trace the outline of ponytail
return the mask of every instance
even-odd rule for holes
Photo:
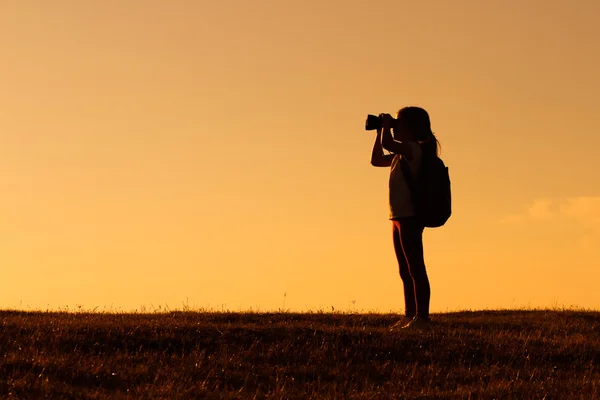
[[[426,137],[422,140],[418,141],[422,148],[424,155],[429,156],[439,156],[440,152],[440,148],[441,146],[438,140],[432,131],[430,131],[425,135]]]

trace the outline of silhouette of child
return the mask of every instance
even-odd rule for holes
[[[412,174],[412,178],[416,181],[423,156],[430,153],[437,154],[439,144],[430,127],[430,119],[426,110],[418,107],[406,107],[399,110],[395,119],[389,114],[381,114],[382,126],[378,131],[372,153],[371,164],[377,167],[391,167],[389,182],[389,216],[393,226],[393,243],[404,288],[405,310],[405,317],[392,326],[392,330],[399,327],[424,327],[429,325],[430,286],[423,255],[423,242],[422,238],[424,226],[415,215],[411,199],[411,194],[402,169],[402,163],[405,162],[409,168],[404,168]],[[392,153],[384,155],[383,148]]]

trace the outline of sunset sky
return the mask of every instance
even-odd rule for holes
[[[240,310],[322,310],[403,311],[402,286],[393,250],[387,203],[388,168],[373,168],[369,162],[375,133],[363,130],[367,113],[394,112],[407,104],[427,108],[452,178],[453,215],[445,227],[425,230],[425,256],[432,289],[432,312],[487,308],[574,307],[600,308],[600,2],[588,0],[437,0],[423,1],[373,0],[159,0],[1,0],[0,11],[0,308],[32,309],[87,308],[131,310],[161,306]]]

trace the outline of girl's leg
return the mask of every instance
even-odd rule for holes
[[[416,306],[417,316],[427,319],[429,318],[430,292],[430,286],[424,260],[422,235],[424,228],[416,218],[403,218],[400,224],[400,243],[407,262],[410,274],[414,283],[414,289],[416,300]]]
[[[405,316],[411,318],[415,317],[417,308],[415,298],[415,289],[413,279],[410,273],[408,264],[403,251],[402,248],[400,236],[400,225],[397,221],[393,221],[393,239],[395,252],[399,267],[399,272],[403,283],[404,289],[405,311]]]

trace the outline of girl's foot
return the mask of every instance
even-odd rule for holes
[[[417,316],[404,326],[403,325],[403,329],[421,329],[430,328],[431,326],[431,320],[428,318],[421,317]]]
[[[415,317],[404,316],[404,317],[399,320],[390,327],[389,330],[392,331],[398,330],[403,328],[407,326]]]

